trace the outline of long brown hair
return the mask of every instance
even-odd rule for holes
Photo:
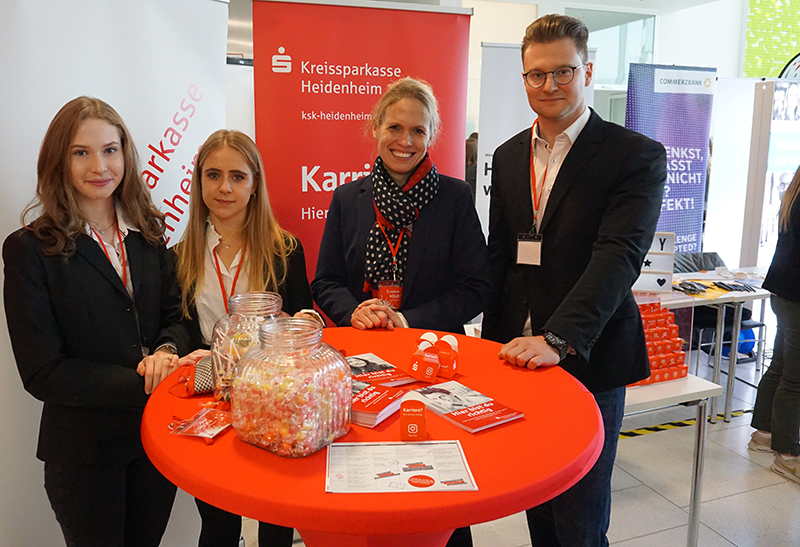
[[[792,180],[782,197],[779,215],[779,230],[785,232],[789,230],[790,224],[790,218],[793,206],[800,194],[800,168],[798,168],[794,175]]]
[[[101,119],[118,129],[124,159],[125,171],[122,180],[113,195],[115,204],[121,208],[125,217],[151,244],[156,245],[163,241],[164,227],[164,215],[153,205],[149,192],[138,171],[139,159],[131,136],[120,116],[110,105],[99,99],[82,96],[67,102],[54,117],[44,137],[38,158],[36,195],[24,210],[21,216],[22,224],[34,232],[36,236],[47,244],[43,251],[47,255],[71,256],[76,250],[75,240],[80,234],[84,234],[87,220],[80,207],[75,188],[70,179],[70,162],[69,149],[80,124],[87,119]],[[28,225],[28,217],[36,213],[37,217]]]
[[[182,293],[184,315],[189,318],[189,309],[196,301],[197,289],[203,282],[206,247],[206,226],[209,210],[202,198],[202,174],[207,157],[214,151],[227,147],[237,151],[243,156],[253,174],[255,193],[248,202],[243,229],[247,250],[248,291],[278,290],[286,279],[287,257],[297,246],[296,239],[280,227],[272,212],[267,192],[262,159],[254,142],[242,132],[229,130],[219,130],[212,134],[199,149],[192,177],[188,223],[180,243],[176,248],[178,259],[176,270]]]

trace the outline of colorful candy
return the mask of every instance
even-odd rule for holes
[[[329,444],[349,430],[352,398],[352,389],[349,367],[342,355],[326,344],[321,343],[321,327],[315,322],[303,319],[277,319],[263,324],[260,331],[261,346],[250,350],[237,364],[235,378],[232,385],[232,408],[233,426],[239,438],[245,442],[256,445],[282,456],[299,457],[310,455]]]

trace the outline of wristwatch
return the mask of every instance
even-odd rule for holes
[[[567,341],[550,331],[545,331],[543,335],[545,342],[553,348],[558,352],[560,357],[560,361],[563,361],[568,354],[569,344]]]

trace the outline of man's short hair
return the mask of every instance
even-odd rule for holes
[[[522,43],[521,50],[523,55],[528,47],[534,44],[541,44],[553,42],[565,38],[570,38],[574,43],[583,63],[588,63],[588,49],[587,45],[589,32],[587,26],[579,19],[565,15],[557,14],[547,14],[537,19],[527,27]]]

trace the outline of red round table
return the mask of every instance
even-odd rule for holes
[[[471,434],[428,411],[427,440],[459,440],[479,490],[466,492],[375,493],[325,493],[326,449],[301,459],[283,458],[238,440],[233,431],[226,432],[211,445],[198,438],[170,434],[169,423],[192,416],[209,397],[178,398],[167,391],[174,382],[168,378],[152,394],[143,415],[142,438],[146,452],[156,467],[179,488],[222,509],[256,519],[296,528],[308,547],[367,546],[393,547],[403,545],[443,547],[455,528],[501,518],[547,501],[573,485],[590,469],[599,455],[603,441],[602,419],[591,393],[560,367],[530,370],[504,364],[497,357],[500,344],[458,334],[459,360],[456,380],[526,414],[524,418]],[[325,328],[323,340],[348,355],[371,352],[404,369],[409,363],[416,339],[425,331],[410,329],[360,331],[350,328]],[[339,442],[399,441],[399,419],[396,413],[373,429],[355,425]]]

